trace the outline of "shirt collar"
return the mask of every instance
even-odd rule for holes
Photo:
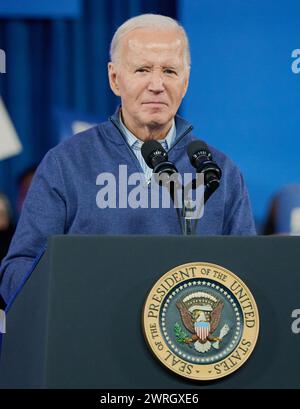
[[[130,132],[123,122],[121,114],[121,109],[119,112],[119,120],[121,128],[126,138],[127,142],[131,148],[136,147],[140,149],[143,143],[144,142],[137,138],[136,137],[131,131]],[[169,150],[173,144],[176,138],[176,127],[174,119],[173,118],[172,125],[165,138],[161,140],[157,141],[161,143],[165,142],[167,150]]]

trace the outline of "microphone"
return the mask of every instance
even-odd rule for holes
[[[141,148],[141,152],[144,159],[147,165],[152,169],[153,169],[153,173],[160,175],[164,173],[170,176],[175,173],[178,173],[178,170],[172,162],[168,161],[168,157],[167,153],[160,143],[154,140],[144,142]]]
[[[208,191],[209,192],[206,194],[207,200],[211,194],[219,187],[220,181],[222,174],[221,170],[217,163],[213,161],[212,155],[206,143],[200,140],[197,140],[190,143],[187,149],[188,156],[192,165],[197,171],[197,173],[204,173],[204,182],[205,186]]]
[[[154,140],[144,142],[141,148],[141,152],[144,159],[146,163],[153,171],[154,176],[158,182],[159,186],[165,186],[168,190],[171,198],[175,206],[180,226],[182,231],[181,219],[179,213],[179,209],[177,205],[179,200],[181,200],[182,191],[180,179],[180,176],[176,167],[173,163],[169,161],[167,153],[160,143]]]

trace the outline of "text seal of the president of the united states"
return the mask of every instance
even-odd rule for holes
[[[154,285],[148,295],[143,310],[143,329],[148,345],[157,358],[168,368],[179,375],[196,380],[211,380],[223,377],[237,370],[250,356],[255,346],[259,330],[259,316],[256,303],[249,289],[240,278],[230,271],[220,266],[210,263],[196,262],[186,264],[176,267],[162,276]]]

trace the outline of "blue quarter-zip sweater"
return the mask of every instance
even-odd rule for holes
[[[104,172],[112,173],[118,182],[119,165],[127,165],[128,175],[142,171],[140,163],[128,144],[121,130],[117,112],[110,120],[66,140],[48,152],[37,170],[26,198],[18,225],[8,253],[1,266],[0,273],[0,292],[6,302],[10,301],[23,282],[27,272],[31,270],[34,260],[46,245],[48,236],[60,234],[138,234],[161,235],[182,234],[175,209],[131,208],[113,208],[99,209],[96,198],[100,188],[96,183],[98,175]],[[204,214],[197,225],[197,235],[251,235],[256,234],[248,196],[241,173],[233,162],[222,153],[210,147],[214,159],[222,170],[222,177],[220,186],[206,204]],[[174,163],[180,173],[195,173],[190,163],[186,152],[188,144],[196,138],[191,134],[192,126],[177,115],[175,119],[177,134],[175,142],[168,152],[170,161]]]

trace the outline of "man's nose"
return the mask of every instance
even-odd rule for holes
[[[150,81],[148,86],[148,90],[157,93],[159,93],[164,91],[164,82],[162,74],[158,72],[153,72],[151,76]]]

